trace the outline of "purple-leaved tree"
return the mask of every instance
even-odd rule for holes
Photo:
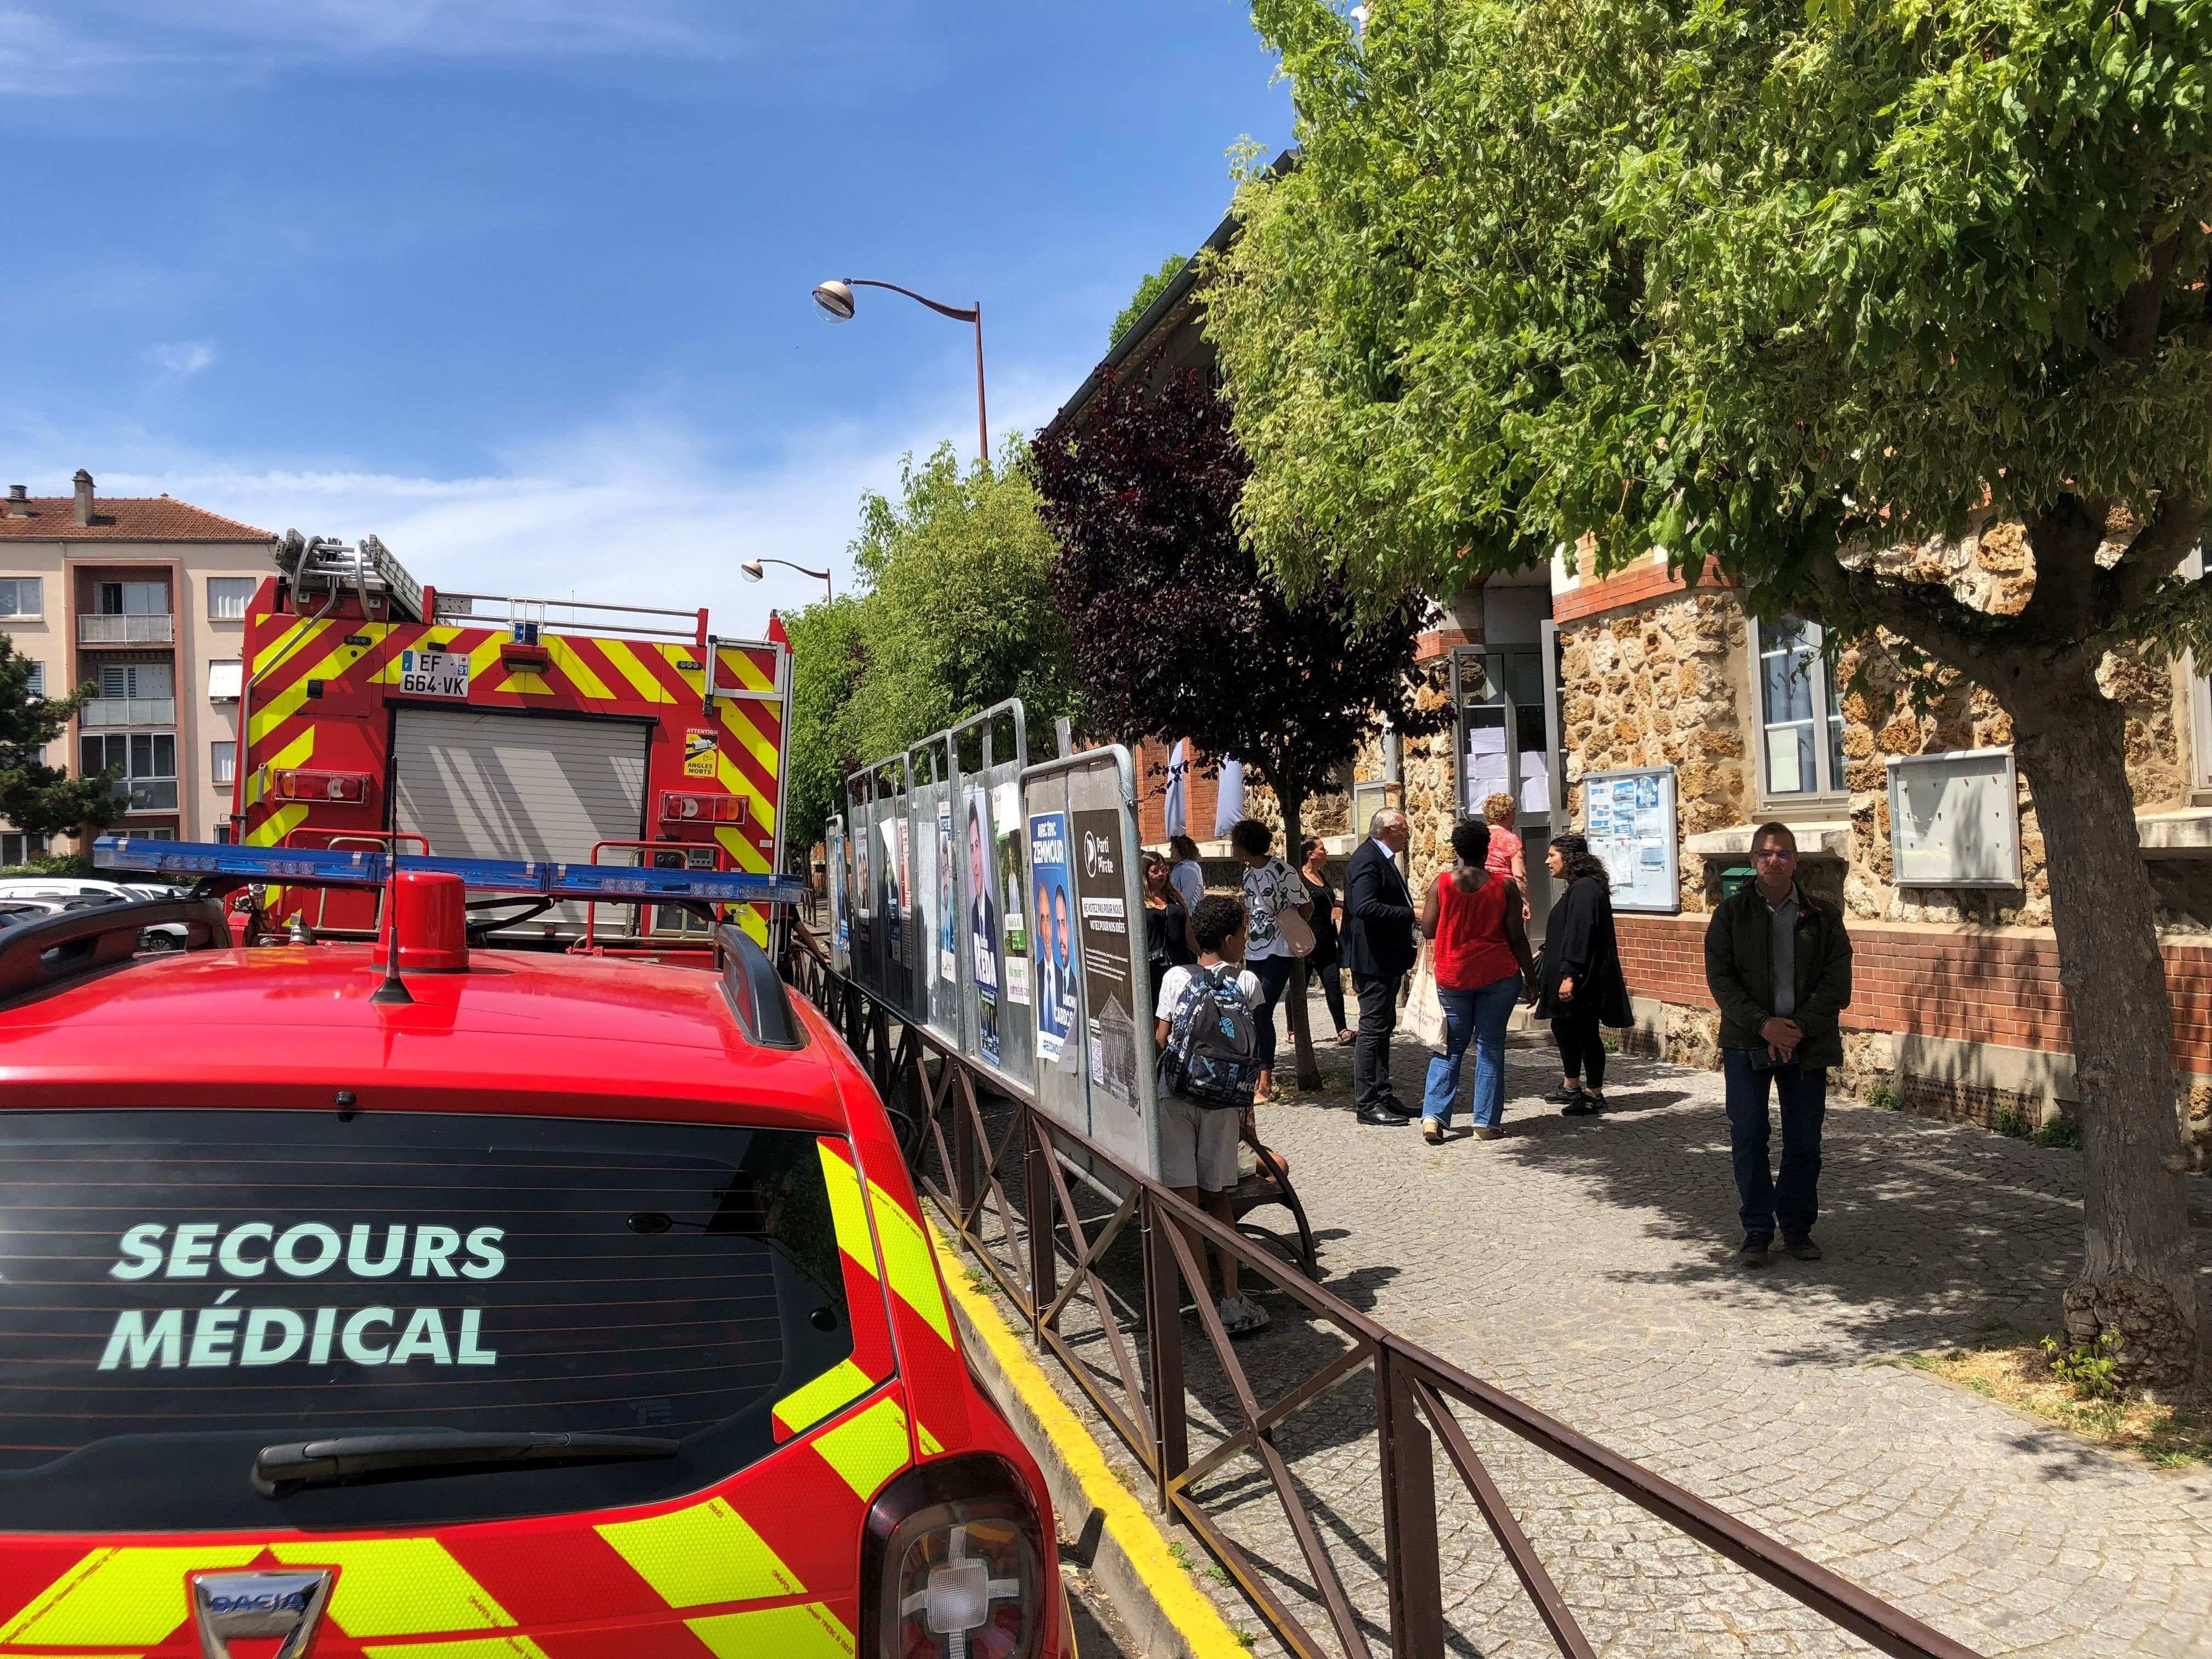
[[[1180,737],[1208,756],[1236,756],[1273,790],[1282,814],[1288,861],[1296,862],[1304,807],[1383,721],[1414,736],[1437,729],[1449,710],[1418,706],[1417,631],[1426,605],[1407,605],[1358,628],[1327,584],[1295,606],[1262,571],[1238,532],[1235,510],[1249,468],[1208,375],[1191,368],[1161,376],[1139,366],[1097,394],[1082,427],[1065,445],[1036,447],[1030,456],[1046,521],[1059,543],[1050,588],[1071,632],[1077,676],[1093,720],[1129,743],[1145,736]],[[1302,963],[1290,1011],[1301,1088],[1321,1082],[1307,1025]]]

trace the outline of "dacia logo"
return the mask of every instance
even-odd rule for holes
[[[299,1659],[309,1647],[327,1602],[333,1574],[328,1568],[233,1572],[200,1572],[190,1576],[191,1594],[204,1659],[231,1659],[230,1642],[240,1638],[279,1638],[276,1659]]]

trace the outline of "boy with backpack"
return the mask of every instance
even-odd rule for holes
[[[1156,1011],[1162,1180],[1187,1201],[1233,1228],[1231,1194],[1237,1184],[1239,1123],[1251,1107],[1258,1070],[1255,1011],[1263,999],[1258,975],[1239,969],[1249,929],[1246,908],[1239,898],[1212,894],[1200,899],[1189,918],[1198,964],[1170,968],[1164,980]],[[1218,1256],[1222,1290],[1217,1310],[1227,1334],[1235,1337],[1261,1329],[1270,1322],[1266,1311],[1239,1295],[1237,1260],[1226,1254]],[[1206,1253],[1200,1239],[1185,1234],[1201,1267]]]

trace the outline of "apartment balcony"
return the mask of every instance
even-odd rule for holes
[[[154,726],[173,728],[176,724],[176,700],[173,697],[158,698],[94,698],[81,706],[79,720],[85,729],[105,729]]]
[[[175,779],[126,779],[117,781],[114,791],[115,798],[125,802],[126,812],[141,813],[161,811],[172,812],[179,811],[179,783]]]
[[[174,618],[173,615],[130,615],[80,614],[78,620],[78,643],[84,646],[167,645],[174,641]]]

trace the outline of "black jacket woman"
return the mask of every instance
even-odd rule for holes
[[[1626,1027],[1634,1022],[1620,959],[1607,872],[1580,835],[1569,833],[1552,839],[1546,861],[1559,894],[1548,916],[1543,945],[1538,1012],[1549,1018],[1562,1061],[1563,1088],[1553,1098],[1563,1103],[1563,1115],[1589,1115],[1603,1110],[1606,1054],[1601,1026]]]

